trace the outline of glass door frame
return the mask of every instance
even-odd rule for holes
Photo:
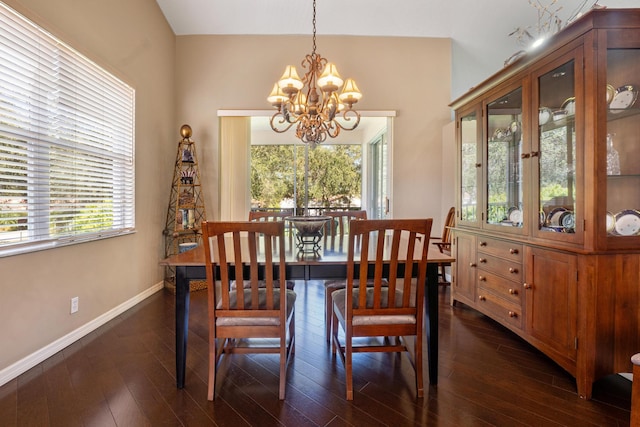
[[[529,186],[527,182],[530,176],[530,163],[520,156],[522,160],[520,174],[521,180],[523,227],[512,227],[488,223],[488,212],[489,196],[488,192],[489,178],[489,139],[491,135],[489,127],[489,105],[495,101],[519,89],[522,91],[521,114],[521,132],[522,136],[521,153],[526,153],[530,146],[530,135],[529,124],[531,95],[529,77],[517,78],[500,86],[499,90],[495,90],[489,93],[482,105],[483,113],[483,125],[485,136],[482,141],[482,161],[484,165],[482,180],[482,197],[483,205],[481,209],[482,215],[482,228],[511,234],[524,235],[528,234],[531,215],[527,214],[530,210],[529,195],[527,190]]]
[[[531,85],[532,89],[531,98],[533,110],[537,112],[540,107],[540,89],[539,78],[569,62],[573,61],[574,65],[574,91],[573,89],[575,111],[574,124],[575,142],[574,173],[575,189],[574,202],[575,210],[574,215],[575,233],[552,232],[541,229],[539,208],[540,204],[540,166],[541,150],[539,138],[539,114],[531,114],[531,151],[529,160],[532,183],[531,206],[535,207],[530,213],[531,235],[540,238],[576,244],[582,244],[584,239],[585,200],[584,179],[585,137],[584,133],[585,113],[584,105],[585,99],[584,92],[585,80],[583,45],[567,50],[563,50],[554,55],[540,67],[532,71],[531,78]]]

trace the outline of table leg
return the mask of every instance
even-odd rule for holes
[[[432,385],[437,385],[438,375],[438,329],[439,325],[438,304],[438,276],[437,278],[438,267],[438,263],[428,263],[427,270],[426,297],[427,299],[425,320],[426,324],[427,350],[428,358],[429,382]]]
[[[188,324],[190,293],[189,279],[187,277],[187,266],[176,266],[176,297],[175,308],[176,330],[176,364],[177,388],[183,388],[185,382],[186,360],[187,346]]]

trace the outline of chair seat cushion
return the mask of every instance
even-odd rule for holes
[[[252,325],[259,326],[275,326],[280,325],[280,316],[266,317],[256,317],[248,316],[246,317],[216,317],[216,326],[248,326]],[[288,320],[293,312],[296,297],[296,292],[286,289],[287,307],[287,312],[286,317]],[[266,310],[266,289],[258,289],[258,306],[257,310]],[[246,288],[243,292],[245,309],[249,309],[251,302],[251,290]],[[237,291],[229,291],[230,305],[231,309],[235,309],[237,305]],[[281,294],[279,288],[274,291],[274,302],[275,306],[279,306]],[[219,301],[216,308],[217,310],[221,309],[222,303]]]
[[[416,324],[416,318],[412,315],[374,315],[370,316],[358,315],[353,317],[353,326],[364,325],[387,324]],[[341,289],[333,292],[332,297],[334,307],[334,311],[339,319],[340,323],[344,325],[344,320],[346,316],[346,289]],[[374,288],[367,288],[366,307],[371,309],[373,305]],[[388,301],[388,289],[382,289],[381,297],[382,301],[381,306],[386,309]],[[353,308],[358,308],[359,289],[353,289]],[[395,290],[396,307],[401,307],[402,295],[402,291]]]

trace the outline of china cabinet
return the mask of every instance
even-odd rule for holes
[[[640,101],[636,100],[640,86],[640,9],[600,9],[591,11],[549,39],[544,46],[504,68],[452,103],[456,113],[457,150],[456,197],[456,224],[452,246],[457,258],[451,290],[452,305],[460,301],[496,320],[541,350],[575,377],[579,396],[590,399],[593,382],[604,375],[631,371],[630,356],[640,348],[640,124]]]

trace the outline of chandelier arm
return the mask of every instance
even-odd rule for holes
[[[292,126],[298,122],[298,120],[291,121],[287,120],[285,115],[281,111],[277,111],[270,117],[270,125],[273,131],[279,133],[283,133],[289,130]],[[284,128],[278,126],[278,125],[287,124]]]
[[[350,122],[354,119],[354,122],[352,126],[343,125],[343,124],[335,120],[334,121],[341,129],[349,131],[354,129],[358,126],[361,117],[359,113],[355,110],[350,109],[343,111],[342,118],[345,122]]]

